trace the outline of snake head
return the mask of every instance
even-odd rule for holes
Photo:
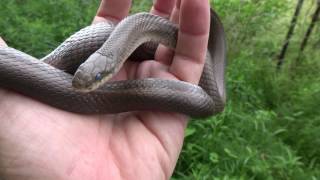
[[[99,88],[100,87],[110,79],[115,73],[115,63],[111,55],[107,56],[106,56],[96,52],[89,57],[87,61],[80,66],[77,70],[73,78],[72,83],[73,88],[74,88],[79,91],[85,92],[89,92]]]

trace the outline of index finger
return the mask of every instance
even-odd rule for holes
[[[99,8],[95,17],[93,21],[93,23],[109,20],[110,20],[117,23],[127,16],[128,16],[130,7],[131,7],[131,0],[101,0],[101,2]]]
[[[180,4],[179,27],[178,41],[173,61],[169,69],[169,71],[179,79],[185,81],[196,84],[198,84],[203,70],[207,48],[209,35],[210,21],[210,6],[208,0],[181,0],[181,2],[178,1],[177,4]]]

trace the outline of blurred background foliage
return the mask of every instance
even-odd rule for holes
[[[228,44],[228,65],[227,72],[228,102],[224,113],[205,120],[196,120],[191,122],[186,132],[186,141],[174,175],[172,179],[264,179],[320,179],[320,79],[320,26],[318,22],[307,46],[299,61],[295,61],[299,53],[299,47],[316,7],[316,0],[307,0],[304,4],[286,57],[284,66],[281,71],[276,71],[276,58],[280,51],[286,35],[297,1],[293,0],[211,0],[211,4],[221,17],[227,34]],[[90,23],[99,4],[99,0],[1,0],[0,7],[0,34],[7,42],[11,46],[38,57],[42,57],[51,51],[69,35]],[[149,0],[133,0],[132,12],[147,11],[153,2]]]

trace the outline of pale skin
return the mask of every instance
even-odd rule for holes
[[[0,89],[0,179],[12,180],[16,179],[33,180],[63,180],[71,180],[88,179],[92,180],[119,179],[169,179],[173,172],[183,144],[184,136],[184,131],[187,125],[188,117],[175,113],[153,112],[135,112],[107,115],[85,116],[62,111],[40,103],[31,99],[7,90]],[[180,29],[177,47],[175,53],[163,47],[158,48],[155,59],[141,63],[133,62],[127,62],[115,79],[136,79],[150,77],[169,79],[177,79],[197,84],[200,78],[203,69],[208,38],[210,15],[208,0],[157,0],[151,9],[152,13],[168,18],[179,25]],[[110,20],[117,22],[127,16],[131,5],[131,0],[103,0],[95,18],[94,23],[101,21]],[[1,46],[7,46],[1,38],[0,42]]]

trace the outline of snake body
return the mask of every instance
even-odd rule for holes
[[[134,15],[125,19],[115,27],[112,23],[100,23],[89,26],[81,30],[70,37],[51,53],[41,60],[9,47],[0,47],[0,87],[10,89],[60,109],[72,112],[85,114],[108,113],[116,113],[132,111],[157,110],[183,113],[195,117],[203,117],[213,115],[223,110],[226,98],[224,77],[226,48],[223,27],[216,13],[212,10],[211,15],[210,34],[205,64],[199,86],[176,80],[168,80],[152,78],[111,82],[107,82],[100,87],[88,92],[77,91],[74,87],[73,74],[77,71],[75,79],[79,81],[83,78],[87,78],[86,82],[102,70],[113,66],[113,61],[104,59],[103,66],[96,66],[101,64],[101,60],[97,64],[89,58],[100,55],[107,57],[117,57],[124,61],[138,46],[147,41],[155,41],[174,48],[177,40],[178,27],[163,18],[145,13]],[[91,66],[92,76],[81,75],[83,71],[88,71],[82,66]],[[89,57],[87,64],[80,65]],[[139,54],[137,49],[133,54]],[[149,50],[149,54],[152,54],[153,50]]]

